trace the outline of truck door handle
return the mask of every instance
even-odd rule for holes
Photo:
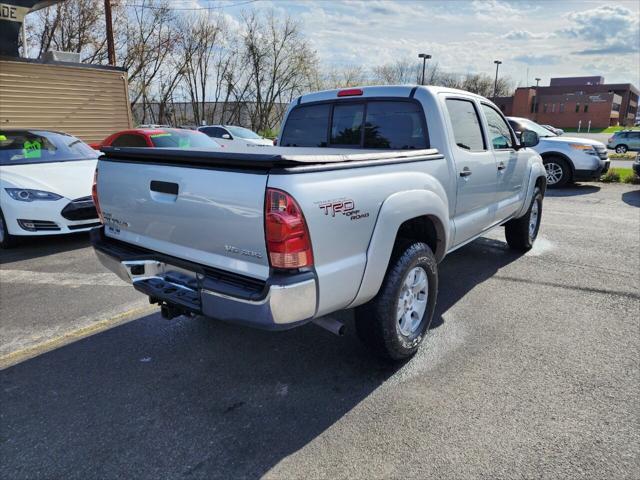
[[[504,162],[500,162],[498,165],[497,169],[500,171],[506,169],[506,164],[505,166]]]
[[[168,182],[152,180],[150,183],[150,190],[155,192],[176,195],[178,195],[179,187],[177,183]]]
[[[461,171],[459,175],[462,177],[467,177],[471,175],[472,174],[471,170],[467,167],[464,167],[462,171]]]

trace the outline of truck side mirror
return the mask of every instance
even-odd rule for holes
[[[521,132],[520,138],[521,146],[524,147],[533,147],[539,144],[539,137],[537,133],[533,131],[529,130],[525,130]]]

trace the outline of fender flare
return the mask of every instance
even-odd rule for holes
[[[538,179],[543,178],[545,183],[545,190],[546,188],[546,171],[542,162],[532,162],[529,171],[529,179],[525,199],[521,208],[514,217],[519,218],[523,216],[527,211],[532,200],[535,187]]]
[[[443,258],[448,247],[449,235],[449,211],[447,203],[433,191],[423,190],[410,190],[393,194],[386,199],[381,206],[371,238],[368,246],[365,269],[360,286],[355,298],[347,308],[351,308],[367,302],[377,294],[383,282],[399,229],[403,223],[414,218],[425,216],[433,217],[439,224],[438,233],[438,247],[435,253],[438,262]]]

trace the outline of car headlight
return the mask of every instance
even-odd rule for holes
[[[569,146],[573,149],[580,150],[587,154],[593,155],[597,155],[597,153],[593,146],[589,145],[581,144],[570,143]]]
[[[54,201],[63,198],[63,197],[54,193],[43,191],[30,189],[10,188],[5,188],[6,192],[14,199],[19,201],[30,202],[38,200],[49,201]]]

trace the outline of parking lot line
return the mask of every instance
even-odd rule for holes
[[[90,325],[76,329],[34,345],[8,353],[4,355],[0,356],[0,370],[2,370],[55,349],[65,346],[76,341],[109,329],[132,320],[139,316],[146,315],[158,309],[153,305],[146,305],[141,307],[137,307],[126,311],[107,319],[100,320]]]

